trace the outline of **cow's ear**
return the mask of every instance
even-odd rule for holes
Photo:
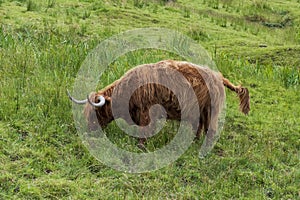
[[[106,102],[111,103],[111,97],[109,96],[105,96],[105,98]]]

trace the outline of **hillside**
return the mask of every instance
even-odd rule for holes
[[[296,0],[285,1],[271,0],[203,0],[199,1],[191,0],[53,0],[42,1],[32,0],[0,0],[0,199],[210,199],[300,199],[299,185],[300,175],[299,166],[300,132],[300,2]],[[166,167],[158,170],[139,174],[132,174],[114,170],[95,159],[83,144],[72,115],[72,105],[66,94],[66,90],[73,88],[77,74],[85,59],[100,42],[122,32],[134,29],[151,27],[164,28],[175,30],[191,38],[206,49],[223,75],[236,84],[241,84],[249,89],[251,97],[251,113],[246,117],[238,111],[238,101],[236,95],[226,90],[227,101],[226,119],[223,131],[215,147],[205,159],[198,159],[198,152],[202,141],[195,141],[180,158]],[[102,88],[122,76],[125,71],[139,64],[154,62],[165,59],[182,59],[180,55],[156,49],[147,49],[130,52],[116,59],[104,73],[97,87]],[[139,152],[136,139],[126,135],[113,123],[106,129],[107,137],[121,148]],[[172,139],[176,125],[169,123],[161,133],[147,142],[147,148],[152,151],[163,146]]]

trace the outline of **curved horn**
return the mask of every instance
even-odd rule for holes
[[[92,105],[96,107],[102,107],[105,103],[105,98],[101,95],[102,96],[98,96],[98,100],[101,101],[99,103],[95,103],[90,100],[89,96],[87,96],[87,101]]]
[[[77,104],[85,104],[89,101],[87,99],[83,100],[78,100],[72,97],[70,94],[69,90],[67,90],[67,93],[70,100]]]

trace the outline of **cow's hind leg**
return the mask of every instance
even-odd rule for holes
[[[196,135],[196,139],[199,140],[202,132],[206,135],[206,133],[207,133],[211,118],[210,120],[210,108],[206,108],[201,111],[200,116],[199,124]]]
[[[200,156],[202,157],[204,156],[212,150],[212,149],[219,137],[217,134],[218,126],[218,121],[220,109],[219,107],[212,107],[208,115],[208,119],[207,120],[205,124],[204,122],[204,129],[207,129],[206,136],[206,137],[200,151]]]

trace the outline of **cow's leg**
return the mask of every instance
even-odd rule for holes
[[[155,134],[156,124],[158,121],[158,119],[165,118],[167,118],[167,115],[164,109],[161,105],[155,104],[150,107],[150,109],[148,108],[145,109],[141,112],[140,117],[139,124],[141,129],[140,130],[140,134],[142,137],[139,141],[139,145],[143,147],[146,140],[151,137]]]
[[[141,149],[145,149],[145,146],[146,138],[139,138],[138,147]]]
[[[196,138],[194,139],[199,140],[200,138],[203,126],[203,121],[200,117],[199,124],[196,134]]]
[[[140,126],[139,131],[139,135],[140,135],[138,147],[142,149],[145,149],[145,143],[147,139],[148,133],[148,128],[147,126],[150,122],[149,114],[149,110],[145,109],[141,110],[140,109],[139,116],[139,123],[138,125]]]
[[[205,135],[207,134],[209,126],[210,126],[210,123],[212,119],[211,118],[211,108],[209,108],[211,107],[207,108],[205,114],[206,112],[205,119],[205,120],[203,124],[203,129],[205,130],[203,130]],[[218,119],[218,113],[216,113],[217,117]]]
[[[206,108],[202,110],[200,114],[199,126],[197,130],[196,137],[197,140],[201,138],[200,137],[202,132],[202,130],[205,135],[207,134],[205,133],[207,133],[210,121],[210,108]]]
[[[215,142],[216,142],[218,136],[216,134],[218,127],[218,120],[220,109],[218,106],[216,107],[212,107],[210,110],[207,115],[207,119],[204,124],[204,131],[208,131],[206,133],[205,147],[209,150],[213,147]]]

